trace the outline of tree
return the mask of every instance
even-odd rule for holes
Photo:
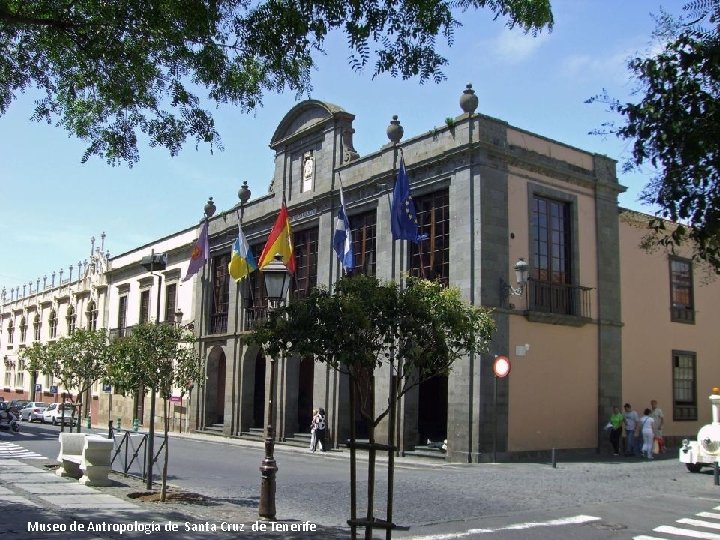
[[[610,101],[611,109],[623,115],[625,124],[611,130],[621,138],[633,141],[632,159],[627,166],[628,170],[648,164],[659,171],[642,192],[642,198],[646,203],[659,206],[659,210],[649,224],[653,232],[646,245],[663,245],[672,249],[689,241],[696,259],[706,261],[720,274],[720,0],[694,0],[684,7],[691,20],[675,20],[666,15],[659,19],[656,34],[666,40],[662,50],[653,56],[631,60],[628,65],[640,84],[641,100],[636,103],[621,103],[615,99]],[[677,223],[667,227],[666,219]]]
[[[158,392],[163,401],[165,446],[162,476],[161,500],[166,501],[167,483],[167,472],[169,456],[169,401],[174,388],[178,388],[183,396],[192,381],[198,380],[202,375],[202,368],[199,356],[193,345],[195,339],[192,334],[175,325],[165,324],[143,323],[133,328],[129,336],[117,339],[113,344],[113,360],[107,375],[109,381],[122,391],[133,390],[142,387]],[[156,421],[151,417],[150,422]]]
[[[20,350],[19,353],[19,358],[25,361],[27,371],[32,375],[32,380],[33,396],[35,396],[34,389],[37,382],[37,373],[42,372],[49,373],[47,370],[50,363],[50,354],[48,344],[38,342],[34,342],[31,346]]]
[[[329,32],[342,32],[347,39],[352,69],[361,70],[375,57],[373,75],[385,73],[406,78],[443,80],[442,66],[448,61],[434,50],[439,35],[451,43],[459,11],[487,8],[497,17],[506,17],[508,24],[535,33],[553,24],[550,0],[415,0],[348,2],[341,0],[265,0],[250,3],[243,0],[217,0],[210,2],[183,0],[149,2],[138,0],[100,2],[93,0],[1,0],[0,11],[0,114],[4,113],[18,94],[35,86],[46,95],[36,103],[33,119],[54,122],[88,144],[82,160],[97,154],[113,165],[125,162],[131,165],[139,160],[138,139],[144,135],[151,146],[163,146],[175,156],[188,137],[221,149],[221,142],[211,113],[201,106],[200,92],[204,89],[210,102],[234,104],[246,113],[261,105],[264,93],[292,91],[300,95],[311,91],[310,73],[314,66],[313,54],[321,54]]]
[[[359,396],[361,414],[370,422],[369,437],[371,447],[375,442],[375,428],[390,413],[390,422],[394,421],[392,412],[395,402],[415,386],[436,375],[447,375],[455,362],[465,354],[485,352],[496,327],[487,309],[466,304],[457,288],[447,288],[436,282],[410,278],[405,289],[392,282],[382,284],[374,277],[358,275],[340,279],[335,285],[335,294],[321,288],[313,290],[307,298],[294,300],[288,306],[272,311],[267,321],[258,324],[249,341],[260,345],[266,354],[275,357],[282,355],[311,356],[349,375],[352,387],[351,396]],[[386,402],[376,411],[374,400],[374,373],[387,366],[391,374],[391,389]],[[368,520],[372,520],[372,487],[368,489]],[[369,471],[375,471],[372,452]],[[349,412],[352,418],[355,408],[351,406]],[[375,473],[370,472],[370,487]],[[391,442],[393,430],[388,429]],[[372,534],[368,527],[366,537]]]
[[[70,391],[76,389],[78,393],[77,432],[81,430],[81,420],[88,409],[89,405],[83,398],[94,383],[105,376],[109,358],[109,345],[107,332],[103,330],[96,330],[76,329],[71,335],[62,337],[57,341],[48,345],[45,369],[43,370],[57,378],[65,389]],[[64,410],[64,399],[60,407]]]

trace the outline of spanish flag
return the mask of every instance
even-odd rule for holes
[[[292,233],[290,225],[288,212],[284,202],[259,259],[258,267],[259,271],[272,262],[276,255],[281,255],[283,262],[290,273],[295,273],[295,266],[294,249],[292,241]]]

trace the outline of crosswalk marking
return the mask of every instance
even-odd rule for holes
[[[46,459],[45,457],[35,452],[30,451],[17,444],[6,442],[0,442],[0,459]]]
[[[720,530],[720,523],[714,523],[706,521],[701,520],[689,519],[681,519],[676,521],[677,523],[682,524],[686,524],[701,527],[716,529]]]
[[[522,530],[540,527],[551,527],[578,524],[582,524],[594,521],[598,521],[602,518],[592,516],[581,515],[570,517],[551,520],[543,522],[531,522],[514,524],[494,529],[472,529],[463,532],[417,536],[413,536],[407,540],[453,540],[461,538],[507,530]]]
[[[678,536],[694,538],[706,540],[720,540],[720,533],[700,529],[711,529],[715,531],[720,531],[720,513],[712,512],[697,512],[694,518],[684,518],[676,520],[676,525],[681,525],[686,527],[664,525],[656,527],[653,532],[671,535],[674,537]],[[667,537],[658,537],[646,535],[633,536],[633,540],[667,540]],[[720,506],[716,506],[712,510],[720,510]]]
[[[707,540],[720,540],[720,534],[708,532],[698,531],[670,526],[661,526],[654,529],[654,532],[671,534]]]

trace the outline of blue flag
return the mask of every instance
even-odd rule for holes
[[[425,234],[422,235],[418,234],[418,224],[414,202],[410,193],[409,183],[406,171],[403,157],[401,155],[400,166],[393,191],[393,199],[391,207],[391,231],[393,240],[402,239],[411,241],[416,243],[427,238]]]
[[[352,247],[352,233],[350,227],[349,220],[345,211],[344,200],[342,185],[340,185],[340,206],[336,221],[335,231],[333,237],[333,247],[345,271],[351,271],[354,267],[354,255]]]

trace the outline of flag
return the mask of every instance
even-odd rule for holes
[[[352,248],[352,234],[348,218],[345,210],[343,192],[341,183],[340,188],[340,207],[338,211],[333,239],[333,247],[345,271],[351,271],[354,267],[354,254]]]
[[[238,221],[238,236],[232,247],[231,258],[228,268],[230,276],[236,281],[239,281],[258,268],[251,249],[242,230],[239,220]]]
[[[271,262],[273,261],[276,255],[281,255],[283,262],[290,273],[295,273],[295,265],[294,250],[292,242],[292,233],[290,225],[288,212],[284,202],[260,257],[258,267],[261,270]]]
[[[427,235],[418,235],[418,225],[414,203],[410,192],[409,183],[406,171],[403,157],[401,155],[400,166],[393,191],[393,199],[391,207],[391,231],[393,240],[402,239],[411,241],[416,243],[427,238]]]
[[[200,234],[191,254],[190,261],[187,272],[182,281],[186,281],[199,271],[206,261],[209,252],[208,239],[208,223],[206,219],[203,225]]]

